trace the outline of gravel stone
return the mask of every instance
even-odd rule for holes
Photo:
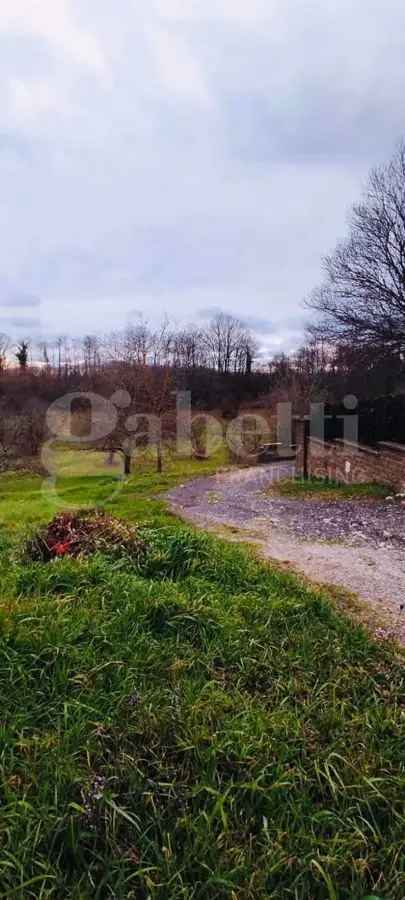
[[[376,610],[389,627],[389,632],[405,643],[405,506],[403,501],[379,500],[330,500],[283,498],[271,493],[271,486],[279,480],[294,476],[294,464],[290,462],[231,470],[184,484],[167,495],[173,511],[208,529],[218,530],[223,526],[229,526],[240,539],[255,540],[265,557],[285,561],[316,582],[339,585],[357,594]]]

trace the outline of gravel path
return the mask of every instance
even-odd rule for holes
[[[217,530],[224,526],[231,527],[235,539],[255,540],[263,556],[286,563],[316,582],[337,585],[357,594],[371,606],[386,629],[378,633],[383,637],[387,633],[405,644],[405,515],[405,506],[388,501],[344,501],[302,500],[279,497],[266,493],[274,482],[294,475],[294,463],[282,463],[229,471],[187,483],[170,492],[168,498],[173,511],[205,528]]]

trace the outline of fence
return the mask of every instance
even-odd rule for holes
[[[374,447],[346,442],[341,439],[330,442],[309,436],[308,422],[302,420],[296,424],[297,447],[296,472],[300,477],[319,477],[343,483],[357,483],[374,482],[387,484],[397,491],[405,490],[405,446],[394,442],[380,442]]]
[[[395,396],[383,396],[370,401],[360,401],[359,405],[355,407],[352,414],[358,417],[358,440],[363,445],[377,447],[380,442],[405,443],[405,395],[399,394]],[[351,412],[342,406],[331,406],[327,405],[325,409],[325,439],[329,442],[343,437],[343,416],[349,416]]]

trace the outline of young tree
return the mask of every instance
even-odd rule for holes
[[[329,341],[351,342],[355,345],[379,345],[403,354],[405,348],[405,143],[402,143],[389,164],[371,172],[367,188],[361,202],[353,207],[350,224],[350,235],[346,241],[338,245],[334,253],[324,259],[325,281],[313,294],[307,304],[319,313],[320,319],[313,331]]]
[[[111,370],[110,374],[114,388],[110,396],[116,408],[116,420],[114,426],[105,437],[97,441],[97,446],[109,453],[109,464],[117,453],[123,457],[125,475],[131,474],[133,460],[138,447],[153,447],[156,451],[157,471],[161,472],[163,467],[163,439],[166,431],[171,430],[175,405],[174,383],[170,367],[164,367],[145,365],[126,365],[125,367]]]
[[[145,367],[143,374],[143,385],[142,390],[143,400],[151,420],[151,429],[149,433],[150,443],[156,447],[156,464],[158,473],[162,472],[163,466],[163,429],[165,416],[174,408],[174,384],[169,367]]]

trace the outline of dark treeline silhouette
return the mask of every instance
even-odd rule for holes
[[[381,347],[351,346],[347,343],[333,347],[329,345],[314,341],[290,357],[281,355],[273,359],[270,370],[272,406],[278,401],[287,400],[292,401],[294,413],[307,416],[311,401],[324,403],[327,417],[325,439],[343,438],[343,417],[352,413],[358,417],[358,438],[361,443],[374,445],[381,441],[405,442],[405,368],[401,355],[395,352],[381,352]]]
[[[34,442],[31,436],[35,431],[37,447],[41,441],[41,431],[37,423],[44,423],[42,438],[46,432],[45,423],[46,411],[52,403],[68,393],[89,392],[108,398],[123,390],[129,395],[129,405],[123,409],[123,422],[130,415],[147,414],[166,418],[166,432],[173,431],[173,413],[176,407],[176,390],[190,391],[193,409],[214,410],[223,417],[236,415],[241,405],[255,401],[268,393],[270,383],[269,372],[254,370],[254,364],[257,348],[253,336],[236,318],[220,314],[205,328],[172,329],[166,320],[159,329],[152,329],[144,322],[104,337],[89,335],[80,340],[61,337],[52,343],[43,341],[38,345],[26,339],[13,349],[10,341],[4,336],[0,342],[0,413],[3,423],[3,435],[0,439],[0,456],[7,457],[16,449],[21,454],[26,446],[26,455],[33,455]],[[126,466],[129,466],[129,456],[125,449],[126,431],[118,424],[108,441],[103,442],[110,452],[123,452]],[[156,439],[156,449],[159,460],[160,448]]]
[[[313,341],[289,356],[282,354],[275,356],[269,365],[271,390],[278,393],[280,399],[289,399],[300,404],[309,400],[339,403],[347,394],[353,394],[360,400],[370,400],[379,396],[396,395],[405,393],[405,366],[401,355],[395,352],[381,352],[381,348],[357,346],[346,343],[334,346],[320,341]]]
[[[171,347],[161,347],[163,330],[158,332],[159,339],[143,325],[111,336],[107,340],[87,335],[82,341],[62,339],[54,347],[46,346],[46,360],[35,357],[30,343],[29,360],[22,365],[4,364],[0,370],[0,409],[18,411],[30,406],[35,399],[40,408],[68,392],[91,391],[107,396],[119,388],[131,389],[142,382],[141,373],[145,370],[169,371],[173,389],[191,390],[193,407],[204,409],[218,409],[225,415],[235,415],[241,405],[251,403],[268,407],[285,400],[291,400],[297,413],[305,413],[311,400],[338,404],[346,394],[353,394],[362,401],[405,392],[405,368],[402,355],[393,350],[382,351],[380,346],[367,346],[345,343],[334,345],[314,338],[293,354],[277,354],[269,361],[254,362],[254,341],[249,342],[251,355],[248,366],[238,367],[240,347],[230,352],[226,347],[224,359],[218,365],[218,356],[205,359],[197,355],[197,344],[194,356],[185,351],[183,357]]]

